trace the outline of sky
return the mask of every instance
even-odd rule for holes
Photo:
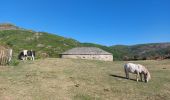
[[[170,42],[170,0],[0,0],[0,23],[11,23],[23,28],[30,29],[37,31],[47,32],[62,36],[75,39],[81,42],[95,43],[104,45],[108,46],[120,44],[123,45],[130,45],[148,43],[166,42]]]

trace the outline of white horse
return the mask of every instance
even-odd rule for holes
[[[129,73],[138,74],[136,76],[136,80],[138,83],[138,78],[140,74],[141,81],[144,81],[142,79],[142,75],[144,75],[144,78],[145,82],[148,82],[151,78],[149,71],[142,65],[138,64],[128,63],[124,65],[125,75],[126,73],[126,78],[129,79]]]

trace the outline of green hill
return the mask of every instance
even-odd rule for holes
[[[121,45],[113,46],[111,47],[114,53],[115,51],[117,55],[117,59],[118,57],[121,61],[123,59],[130,60],[141,60],[150,59],[154,59],[169,58],[170,56],[170,43],[152,43],[148,44],[142,44],[129,46]]]
[[[0,33],[0,44],[7,45],[14,49],[15,54],[14,54],[16,57],[19,52],[20,51],[24,49],[30,49],[35,50],[38,54],[39,57],[42,53],[45,53],[47,54],[51,57],[58,57],[58,54],[62,52],[71,48],[79,46],[81,44],[77,41],[73,39],[67,38],[66,38],[59,36],[43,32],[37,32],[26,30],[20,29],[16,29],[18,30],[1,30]]]
[[[119,45],[111,46],[109,47],[97,44],[91,43],[80,43],[79,41],[69,38],[67,38],[60,36],[44,32],[38,32],[21,28],[11,24],[0,24],[0,44],[2,45],[6,45],[14,49],[14,56],[17,57],[18,53],[22,50],[24,49],[35,50],[37,55],[37,57],[42,57],[43,54],[45,54],[49,56],[50,57],[59,57],[59,54],[69,49],[80,46],[88,46],[97,47],[109,52],[113,54],[114,58],[114,60],[129,60],[148,59],[153,59],[161,57],[168,58],[170,55],[170,43],[161,43],[143,44],[130,46],[124,45]]]
[[[111,46],[109,47],[97,44],[89,43],[81,43],[81,46],[92,46],[100,48],[109,52],[113,54],[114,58],[114,60],[138,60],[155,59],[163,59],[170,58],[170,43],[155,43],[141,44],[129,46],[127,45],[119,45]]]

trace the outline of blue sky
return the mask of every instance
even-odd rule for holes
[[[0,0],[0,23],[9,22],[17,25],[18,26],[39,31],[50,32],[62,36],[66,37],[73,38],[81,42],[87,42],[96,43],[109,46],[119,44],[129,45],[145,43],[166,42],[170,42],[170,0]]]

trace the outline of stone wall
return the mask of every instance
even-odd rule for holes
[[[79,59],[83,59],[96,60],[109,61],[113,61],[113,56],[111,55],[62,55],[61,58],[68,58]]]
[[[8,64],[11,60],[12,56],[12,49],[7,49],[3,47],[0,46],[0,65],[4,65]]]

